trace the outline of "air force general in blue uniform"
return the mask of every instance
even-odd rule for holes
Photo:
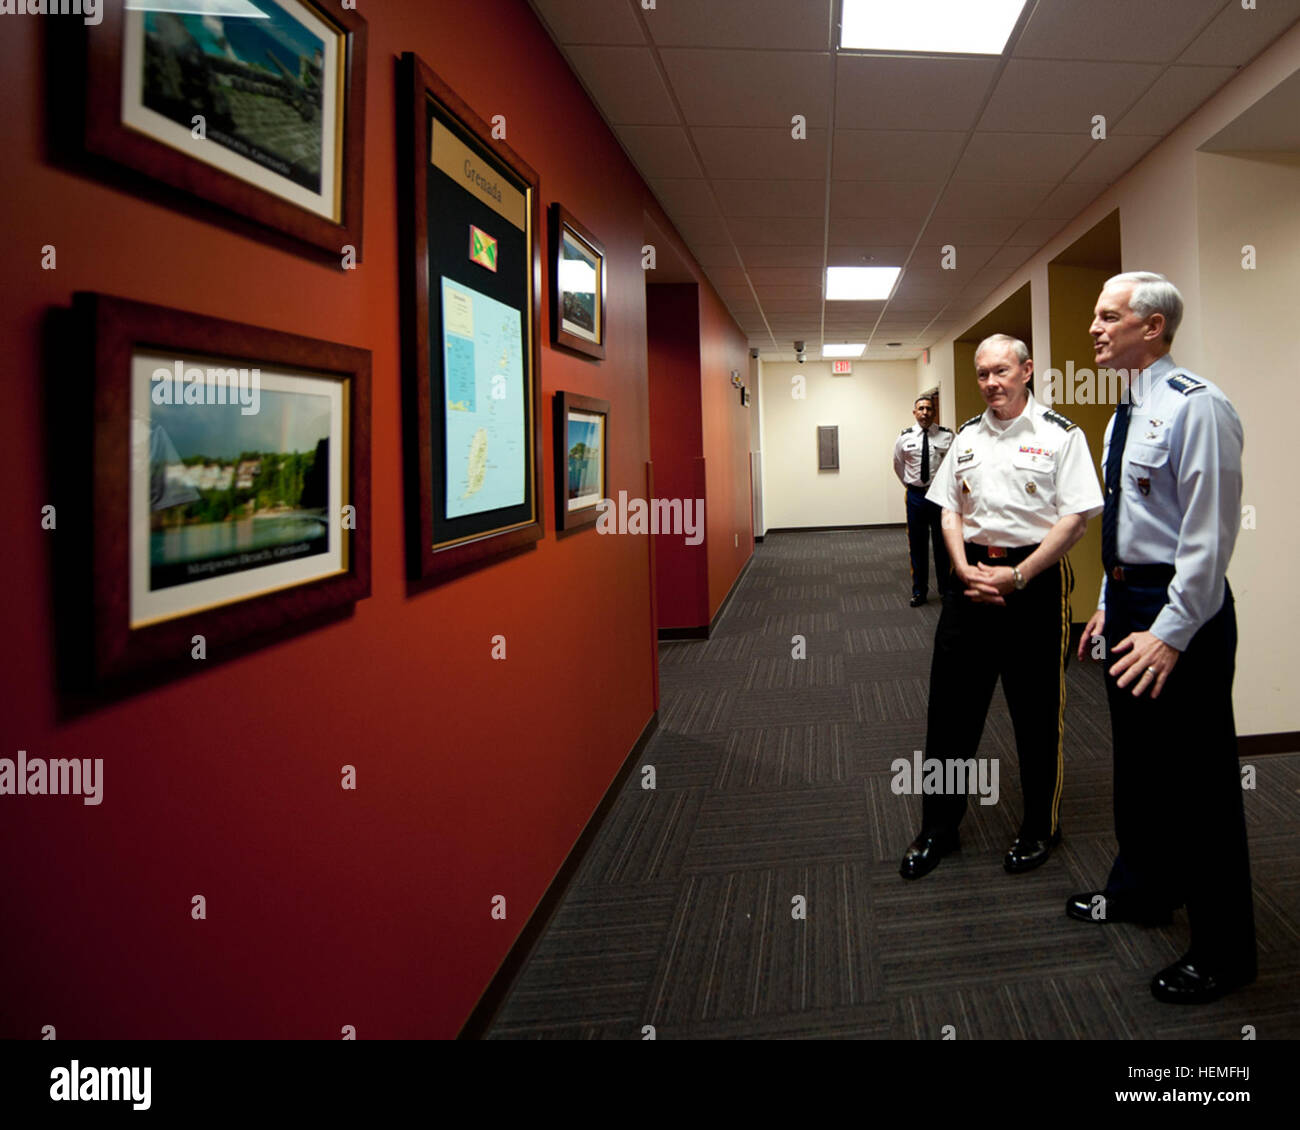
[[[1239,417],[1220,388],[1176,365],[1168,352],[1182,315],[1181,295],[1163,276],[1134,272],[1110,279],[1100,295],[1092,328],[1098,366],[1121,371],[1127,391],[1107,430],[1104,458],[1106,493],[1102,532],[1105,577],[1101,599],[1080,643],[1080,657],[1104,633],[1109,665],[1107,684],[1113,735],[1115,825],[1119,850],[1104,890],[1072,896],[1066,913],[1081,921],[1164,924],[1181,905],[1187,905],[1192,945],[1180,960],[1154,976],[1151,992],[1163,1002],[1201,1004],[1256,977],[1256,949],[1247,844],[1231,693],[1237,638],[1233,596],[1225,578],[1241,519],[1243,429]]]

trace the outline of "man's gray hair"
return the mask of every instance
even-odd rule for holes
[[[989,345],[1010,345],[1019,363],[1023,364],[1030,359],[1030,351],[1024,342],[1008,334],[999,333],[989,336],[980,342],[975,351],[975,358]]]
[[[1171,345],[1182,320],[1184,309],[1184,301],[1177,287],[1164,276],[1153,272],[1135,271],[1120,274],[1108,279],[1103,289],[1115,284],[1134,283],[1129,305],[1135,314],[1144,319],[1157,312],[1164,316],[1166,325],[1163,341]]]

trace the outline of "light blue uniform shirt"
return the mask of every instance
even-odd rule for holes
[[[1130,421],[1122,463],[1117,529],[1117,554],[1122,565],[1165,564],[1176,568],[1166,604],[1150,627],[1151,632],[1170,646],[1183,652],[1198,629],[1223,607],[1226,572],[1241,522],[1243,426],[1225,394],[1216,386],[1179,368],[1167,354],[1134,379],[1130,388]],[[1113,415],[1107,428],[1101,466],[1104,476],[1115,419]],[[1100,606],[1104,608],[1105,582]]]

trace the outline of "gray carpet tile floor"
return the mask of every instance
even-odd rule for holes
[[[488,1032],[488,1039],[642,1039],[645,1024],[660,1038],[935,1039],[949,1026],[963,1039],[1240,1039],[1247,1024],[1263,1039],[1300,1037],[1300,753],[1258,758],[1256,789],[1245,791],[1260,954],[1259,981],[1206,1007],[1162,1006],[1147,991],[1151,973],[1179,957],[1188,943],[1185,911],[1166,929],[1076,924],[1062,913],[1067,895],[1103,885],[1113,854],[1109,720],[1099,666],[1069,663],[1061,848],[1036,872],[1008,877],[1000,861],[1019,824],[1020,800],[1015,742],[1001,689],[995,695],[978,756],[1000,760],[1000,799],[996,805],[971,804],[962,827],[962,850],[921,881],[902,881],[896,867],[919,824],[920,799],[893,793],[891,762],[923,748],[931,650],[939,605],[911,609],[904,532],[881,530],[773,535],[760,545],[711,639],[660,645],[661,722],[641,761],[655,767],[656,789],[645,790],[639,770],[629,777],[560,905]],[[805,637],[806,658],[791,658],[796,634]]]

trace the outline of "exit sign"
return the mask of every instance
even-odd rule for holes
[[[852,362],[849,360],[832,360],[832,375],[852,375]]]

